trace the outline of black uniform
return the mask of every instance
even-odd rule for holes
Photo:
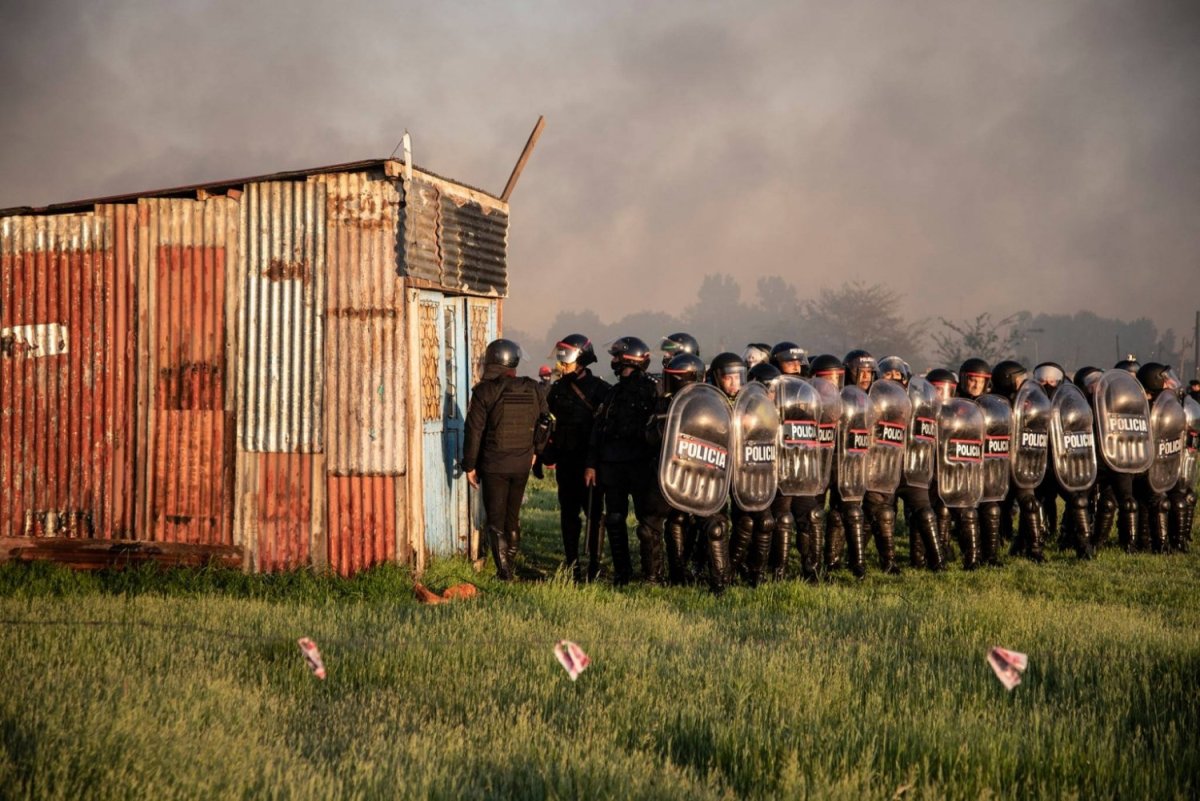
[[[580,534],[582,530],[581,512],[588,521],[587,537],[589,560],[587,576],[594,579],[599,569],[599,537],[603,504],[603,493],[589,490],[583,479],[595,414],[611,387],[609,383],[594,375],[585,367],[562,375],[550,388],[547,399],[548,409],[557,421],[549,445],[542,457],[543,462],[556,467],[557,491],[560,508],[560,522],[566,562],[580,578],[578,566]]]
[[[660,492],[654,466],[657,454],[653,446],[647,441],[645,433],[655,408],[657,389],[655,382],[641,370],[633,370],[610,388],[598,409],[585,467],[596,469],[598,484],[604,493],[605,528],[613,561],[615,584],[627,583],[633,575],[626,523],[631,495],[638,523],[637,534],[640,542],[643,571],[648,582],[662,581],[663,536],[666,505]]]
[[[511,369],[491,363],[485,367],[483,380],[473,387],[467,413],[462,466],[465,472],[478,471],[487,521],[487,534],[499,577],[509,579],[520,537],[519,518],[521,504],[534,456],[534,430],[540,416],[547,411],[545,400],[534,379],[513,376]]]

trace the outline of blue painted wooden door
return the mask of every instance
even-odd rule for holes
[[[436,342],[436,361],[427,353],[422,354],[429,366],[428,375],[422,375],[423,392],[436,397],[436,403],[423,403],[423,456],[425,500],[426,547],[433,556],[445,556],[465,551],[469,533],[466,483],[461,474],[460,462],[470,373],[467,359],[465,306],[463,298],[447,297],[438,292],[422,291],[420,301],[423,350]]]

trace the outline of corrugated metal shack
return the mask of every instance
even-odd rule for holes
[[[457,468],[468,389],[479,376],[484,346],[500,332],[502,298],[507,294],[507,202],[415,167],[408,179],[401,161],[375,160],[54,206],[0,210],[0,559],[53,558],[83,567],[149,559],[173,563],[218,562],[266,572],[313,566],[346,575],[389,560],[423,567],[432,555],[478,552],[478,513]]]

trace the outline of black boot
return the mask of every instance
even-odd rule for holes
[[[886,574],[895,575],[901,573],[895,558],[894,532],[896,513],[892,508],[878,508],[872,516],[872,526],[875,544],[879,557],[881,570]]]
[[[709,588],[715,594],[720,594],[728,584],[731,571],[729,554],[728,525],[726,518],[722,515],[718,515],[706,520],[704,524],[704,540],[706,544],[708,566]]]
[[[1037,563],[1043,563],[1045,558],[1043,549],[1048,530],[1044,515],[1044,507],[1039,505],[1035,510],[1035,514],[1031,521],[1027,554],[1028,558]]]
[[[1103,490],[1097,501],[1094,521],[1091,532],[1091,541],[1093,550],[1098,550],[1107,543],[1118,507],[1115,497],[1109,490]]]
[[[509,548],[507,537],[502,530],[494,527],[487,527],[488,542],[496,568],[497,578],[502,581],[508,581],[512,579],[512,574],[508,557]]]
[[[1146,504],[1138,503],[1138,520],[1137,535],[1135,541],[1137,551],[1147,552],[1151,550],[1152,535],[1150,517],[1150,512]]]
[[[628,532],[624,517],[615,515],[607,515],[605,523],[605,528],[609,541],[609,545],[613,566],[613,583],[618,586],[628,584],[632,578],[632,564],[628,538]]]
[[[681,585],[686,583],[688,568],[687,562],[688,558],[686,547],[686,533],[688,517],[684,512],[674,511],[668,516],[665,527],[666,554],[669,582],[673,585]]]
[[[1000,505],[1001,512],[999,532],[998,531],[999,547],[1001,548],[1012,541],[1013,537],[1013,523],[1012,514],[1013,510],[1011,501],[1006,500]]]
[[[928,565],[925,545],[917,529],[916,515],[906,508],[906,521],[909,534],[910,554],[910,567],[917,569],[925,569]]]
[[[776,517],[775,522],[774,535],[771,542],[771,553],[769,563],[773,579],[779,581],[786,578],[788,560],[791,542],[796,528],[794,519],[790,511]]]
[[[736,574],[743,572],[754,535],[754,518],[750,513],[741,512],[733,523],[729,547],[730,571],[730,580]]]
[[[1168,544],[1170,550],[1182,553],[1187,551],[1187,544],[1184,535],[1185,531],[1184,527],[1187,517],[1187,505],[1185,492],[1174,492],[1168,498],[1170,505]]]
[[[1086,496],[1076,495],[1069,499],[1069,505],[1065,515],[1072,521],[1070,526],[1073,537],[1072,544],[1079,558],[1089,560],[1093,558],[1094,552],[1092,541],[1091,522],[1088,517],[1088,509]]]
[[[1181,530],[1181,545],[1180,550],[1185,553],[1189,551],[1192,540],[1192,531],[1194,523],[1194,517],[1197,500],[1196,494],[1193,491],[1189,490],[1184,497],[1184,515]]]
[[[865,540],[863,510],[860,504],[852,502],[842,507],[842,515],[846,536],[847,560],[848,566],[854,576],[859,579],[863,579],[866,574],[865,553]]]
[[[819,579],[823,566],[823,553],[825,518],[824,510],[820,508],[811,508],[808,513],[805,530],[800,536],[801,569],[803,579],[810,583],[816,583]]]
[[[913,516],[915,530],[909,533],[911,538],[922,543],[924,555],[930,569],[936,571],[944,570],[946,566],[946,561],[942,552],[938,536],[938,525],[937,516],[932,508],[924,508],[916,511]]]
[[[954,520],[949,508],[943,506],[936,510],[938,525],[938,539],[943,558],[947,563],[954,560],[953,539]]]
[[[750,586],[757,586],[761,580],[763,571],[767,564],[770,556],[775,529],[775,520],[768,509],[753,514],[754,524],[754,532],[750,550],[746,560],[746,576]]]
[[[826,535],[824,555],[826,571],[831,572],[842,567],[845,547],[845,534],[843,518],[839,510],[830,508],[826,516]]]
[[[1150,546],[1152,551],[1157,554],[1164,553],[1167,545],[1169,530],[1169,503],[1166,497],[1161,495],[1154,495],[1148,505],[1150,540]]]
[[[979,519],[977,510],[973,508],[965,508],[958,511],[957,525],[960,549],[962,553],[962,565],[965,570],[975,570],[979,564]]]
[[[660,522],[657,526],[649,522],[638,524],[636,531],[639,542],[643,576],[646,583],[653,585],[659,585],[663,584],[664,538]]]
[[[518,548],[521,535],[519,529],[508,532],[507,543],[508,541],[507,557],[510,570],[511,570],[515,576],[518,553]]]
[[[1139,537],[1138,531],[1140,520],[1140,515],[1136,501],[1126,500],[1121,505],[1118,513],[1117,524],[1119,546],[1127,553],[1134,553]]]
[[[999,555],[999,535],[1002,511],[999,503],[987,503],[980,506],[979,513],[980,543],[983,563],[992,566],[1001,566]]]

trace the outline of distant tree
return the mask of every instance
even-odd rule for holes
[[[822,289],[818,297],[801,304],[804,312],[803,331],[813,353],[826,351],[842,357],[851,349],[864,348],[879,358],[889,355],[898,355],[911,361],[918,358],[921,346],[921,324],[907,321],[896,312],[902,295],[883,285],[851,281],[836,289]]]
[[[938,317],[944,331],[931,333],[936,350],[936,354],[943,365],[950,369],[955,369],[968,358],[977,357],[991,363],[1014,356],[1023,339],[1023,331],[1016,324],[1021,314],[1013,314],[994,322],[989,313],[985,312],[970,321],[953,321]]]
[[[709,274],[703,278],[697,292],[697,301],[685,309],[681,320],[683,328],[697,337],[706,360],[723,351],[740,352],[753,335],[750,310],[742,305],[740,286],[732,276],[724,274]]]

